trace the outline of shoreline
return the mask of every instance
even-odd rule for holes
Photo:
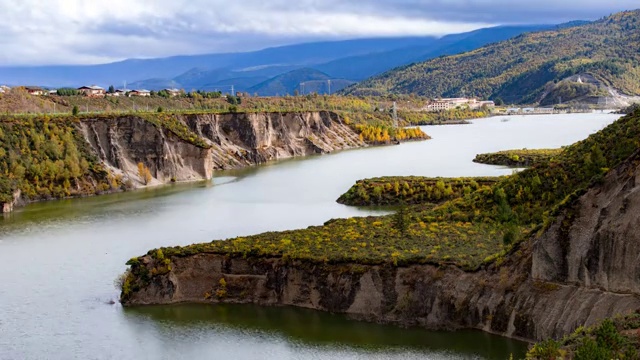
[[[203,178],[199,179],[174,181],[165,183],[159,182],[152,184],[124,190],[120,189],[107,191],[95,194],[88,194],[76,195],[58,198],[27,200],[19,198],[9,212],[1,212],[4,217],[10,216],[13,213],[32,204],[56,202],[57,201],[99,197],[107,195],[140,192],[147,190],[166,188],[174,186],[202,183],[209,183],[213,184],[217,172],[230,172],[247,170],[263,166],[269,166],[276,165],[282,162],[300,160],[317,156],[336,154],[344,151],[357,150],[376,147],[397,146],[406,143],[432,140],[430,136],[423,139],[406,139],[396,143],[392,142],[384,144],[371,144],[366,142],[364,146],[338,150],[327,153],[316,153],[299,156],[292,156],[268,161],[260,163],[243,164],[242,166],[237,166],[226,169],[214,169],[212,177],[207,179]]]

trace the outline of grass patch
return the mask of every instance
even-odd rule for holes
[[[617,317],[613,319],[606,319],[601,323],[589,328],[580,327],[571,334],[559,341],[549,340],[533,345],[527,354],[527,359],[535,360],[558,359],[602,360],[613,359],[629,360],[638,358],[640,347],[640,314],[636,313],[630,315]]]
[[[467,195],[483,187],[489,187],[498,182],[501,178],[497,177],[457,178],[433,178],[412,176],[410,177],[385,177],[360,180],[338,199],[338,203],[354,206],[395,206],[403,204],[413,205],[427,203],[438,204]]]

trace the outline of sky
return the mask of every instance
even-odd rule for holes
[[[245,51],[286,44],[320,40],[332,40],[383,36],[428,35],[442,36],[496,25],[561,23],[573,20],[594,20],[618,11],[640,8],[639,0],[534,0],[301,0],[21,0],[0,0],[0,35],[0,65],[87,64],[105,63],[130,58],[146,58],[190,54]]]

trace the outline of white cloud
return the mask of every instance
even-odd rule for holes
[[[113,0],[106,1],[85,0],[0,0],[0,13],[4,15],[0,27],[0,65],[15,64],[96,63],[135,57],[152,57],[186,54],[238,51],[307,39],[324,39],[382,36],[419,35],[440,35],[465,31],[500,23],[540,21],[541,17],[553,23],[553,10],[566,7],[573,1],[559,2],[545,0],[522,2],[502,0],[433,0],[429,1],[413,0],[351,0],[347,1],[331,0],[320,1],[248,0],[241,1],[217,0]],[[609,8],[600,1],[582,0],[575,12],[579,14],[590,11],[605,11]],[[637,1],[620,0],[617,7]],[[523,9],[524,18],[517,13],[517,9]]]

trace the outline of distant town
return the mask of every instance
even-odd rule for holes
[[[88,85],[75,88],[66,88],[51,89],[35,86],[18,86],[13,89],[19,89],[33,96],[83,96],[88,98],[123,97],[132,98],[136,97],[155,98],[195,98],[199,97],[208,98],[227,98],[231,97],[235,100],[244,97],[251,97],[248,93],[238,91],[230,94],[224,94],[220,91],[193,90],[188,92],[183,89],[169,88],[156,91],[144,89],[117,89],[112,86],[106,88],[96,85]],[[458,109],[481,110],[496,115],[504,114],[509,115],[548,114],[571,112],[583,112],[589,109],[584,109],[548,107],[521,107],[505,106],[501,100],[494,101],[490,100],[481,100],[474,98],[459,97],[455,98],[439,98],[427,100],[426,104],[419,109],[413,109],[425,112],[444,112]],[[0,85],[0,94],[7,93],[12,90],[10,86]]]

